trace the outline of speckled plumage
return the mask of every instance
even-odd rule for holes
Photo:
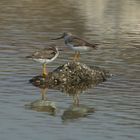
[[[43,63],[47,63],[45,64],[52,62],[55,58],[56,60],[56,58],[59,54],[58,49],[55,47],[47,47],[49,48],[45,48],[41,50],[39,50],[35,52],[30,56],[27,56],[27,58],[30,58],[38,62]]]
[[[26,58],[30,58],[34,60],[35,61],[42,63],[43,69],[43,74],[42,74],[45,79],[47,75],[46,64],[47,64],[51,62],[56,59],[59,54],[59,52],[57,48],[55,47],[50,47],[50,46],[47,48],[45,48],[41,50],[39,50],[35,52],[31,55],[26,57]]]

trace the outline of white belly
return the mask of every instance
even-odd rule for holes
[[[53,61],[54,60],[48,59],[33,59],[34,61],[42,63],[46,63],[47,64]]]
[[[42,63],[46,63],[47,64],[53,61],[58,57],[59,53],[59,51],[53,58],[49,59],[40,59],[42,58],[37,59],[33,58],[34,61]]]
[[[67,44],[67,47],[71,48],[73,50],[82,52],[87,51],[91,50],[90,49],[90,47],[86,46],[76,46],[76,47],[71,44]]]

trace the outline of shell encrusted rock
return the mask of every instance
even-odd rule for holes
[[[46,84],[48,87],[52,87],[60,85],[73,85],[81,83],[92,84],[97,84],[107,80],[108,76],[109,78],[110,76],[109,72],[99,67],[94,66],[94,67],[91,68],[86,65],[79,62],[69,62],[65,64],[61,66],[60,66],[53,71],[49,73],[47,77],[45,78],[44,78],[41,76],[37,76],[33,77],[30,81],[33,85],[37,86]]]

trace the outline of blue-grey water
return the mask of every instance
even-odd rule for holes
[[[117,140],[140,140],[140,0],[64,0],[1,0],[0,3],[0,140],[37,140],[41,139],[54,140],[106,140],[110,139]],[[55,103],[58,110],[55,115],[51,115],[47,112],[41,112],[25,108],[25,104],[32,102],[40,98],[40,89],[29,84],[28,80],[41,73],[41,64],[32,61],[25,58],[28,55],[37,49],[47,47],[49,43],[56,43],[65,51],[61,51],[58,59],[48,65],[48,70],[51,71],[60,65],[66,63],[71,59],[74,52],[64,48],[64,44],[62,40],[56,42],[52,42],[51,38],[57,37],[65,31],[67,31],[85,38],[91,42],[99,44],[97,50],[90,52],[81,55],[81,62],[86,64],[89,66],[100,66],[110,71],[113,75],[109,80],[93,88],[90,88],[80,95],[80,104],[96,109],[94,110],[96,111],[85,116],[74,119],[63,120],[62,115],[72,104],[72,97],[67,96],[63,93],[52,89],[48,89],[48,98]]]

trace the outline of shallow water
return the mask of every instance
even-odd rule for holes
[[[65,0],[65,2],[61,0],[1,0],[0,3],[0,84],[0,139],[5,140],[9,139],[14,140],[32,140],[44,139],[55,140],[85,140],[102,139],[106,140],[111,139],[122,140],[140,140],[140,80],[140,54],[140,0],[121,0],[117,1],[105,0],[81,0],[77,1],[71,0]],[[48,98],[55,103],[58,110],[54,116],[46,112],[37,112],[37,111],[25,108],[25,104],[32,102],[40,98],[40,90],[27,82],[34,76],[41,73],[41,64],[26,59],[25,57],[35,50],[39,48],[47,47],[48,44],[53,43],[50,39],[59,36],[63,31],[68,31],[87,39],[91,42],[99,43],[98,49],[81,55],[81,62],[91,66],[100,66],[110,71],[114,75],[110,79],[94,88],[86,90],[80,97],[80,103],[82,107],[84,106],[95,109],[95,111],[85,115],[74,119],[70,118],[63,120],[63,115],[64,111],[70,110],[72,105],[72,97],[67,96],[62,92],[51,89],[48,90]],[[63,50],[57,60],[48,65],[48,70],[51,71],[60,65],[68,61],[73,56],[73,51],[65,48],[62,40],[56,42]]]

